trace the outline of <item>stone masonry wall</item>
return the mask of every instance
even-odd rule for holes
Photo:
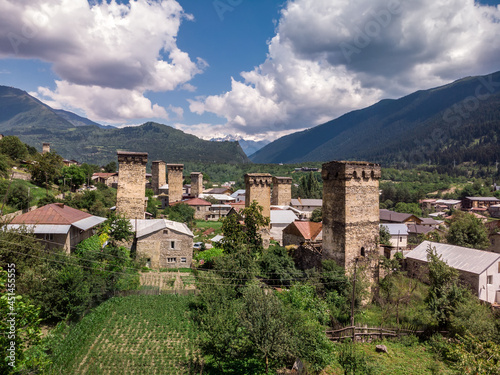
[[[137,253],[139,257],[151,259],[151,268],[158,270],[164,268],[171,268],[190,267],[192,262],[193,250],[193,240],[190,236],[170,230],[167,228],[140,238],[137,242]]]
[[[270,218],[270,207],[271,189],[272,175],[265,173],[264,174],[258,173],[251,173],[249,174],[245,174],[245,184],[246,188],[245,195],[245,207],[247,207],[255,200],[259,205],[263,207],[262,213],[264,217]]]
[[[118,151],[119,172],[117,196],[117,213],[122,214],[129,219],[145,219],[145,180],[147,157],[148,153]]]
[[[324,184],[323,193],[323,258],[328,259],[333,259],[340,265],[346,268],[349,273],[352,268],[356,257],[369,266],[378,253],[379,219],[379,181],[381,173],[380,165],[366,162],[333,162],[323,164],[322,171],[322,176]]]
[[[169,196],[169,203],[177,202],[182,200],[183,190],[183,164],[167,164],[168,174]]]
[[[42,146],[42,152],[43,154],[48,153],[50,153],[50,143],[43,143]]]
[[[203,193],[203,174],[199,172],[192,172],[190,176],[191,176],[191,195],[195,197],[197,197],[201,194]]]
[[[271,201],[271,205],[286,206],[290,205],[291,201],[291,193],[292,177],[273,177],[272,181],[273,185]]]
[[[152,164],[152,188],[155,195],[161,194],[160,193],[159,188],[167,183],[166,182],[166,163],[163,161],[153,161]]]

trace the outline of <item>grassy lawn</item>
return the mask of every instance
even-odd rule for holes
[[[14,179],[10,185],[10,190],[14,189],[19,186],[22,186],[29,190],[30,206],[36,205],[41,198],[45,197],[47,193],[45,188],[39,187],[33,184],[29,181],[18,179]],[[19,210],[18,208],[12,207],[6,204],[4,208],[4,213],[11,213]],[[49,190],[49,194],[55,195],[59,194],[59,190]],[[4,179],[4,183],[8,185],[8,181]],[[3,202],[3,195],[2,200]]]
[[[193,228],[193,232],[195,236],[194,242],[202,242],[209,243],[210,239],[217,235],[217,234],[221,234],[222,222],[216,221],[206,221],[196,220]],[[206,235],[202,233],[211,228],[215,229],[213,233]]]

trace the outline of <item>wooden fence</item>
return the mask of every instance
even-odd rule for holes
[[[349,338],[354,341],[358,340],[373,339],[382,339],[385,337],[399,337],[407,335],[414,335],[418,336],[423,334],[425,330],[413,330],[397,328],[371,327],[365,326],[363,327],[349,326],[341,329],[328,331],[325,332],[328,338],[333,341],[338,341]],[[448,332],[444,331],[440,331],[441,334],[447,334]]]

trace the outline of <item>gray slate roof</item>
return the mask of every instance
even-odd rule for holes
[[[428,241],[424,241],[418,246],[407,254],[406,258],[427,262],[427,250],[429,246],[435,247],[438,255],[440,255],[442,260],[446,262],[449,266],[458,270],[464,271],[480,275],[489,267],[496,262],[500,260],[500,254],[486,251],[467,248],[453,245],[437,243]]]

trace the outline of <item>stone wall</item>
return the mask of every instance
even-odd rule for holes
[[[323,259],[333,259],[347,271],[351,272],[356,257],[368,267],[372,267],[372,263],[378,255],[379,215],[379,181],[381,174],[380,165],[366,162],[341,162],[333,161],[322,165],[323,189]]]
[[[179,233],[166,228],[142,237],[137,240],[137,255],[142,258],[150,259],[151,263],[151,268],[158,270],[164,268],[171,268],[190,267],[192,262],[193,250],[193,238],[185,234]]]
[[[161,161],[153,161],[152,164],[152,183],[151,183],[154,194],[156,195],[160,194],[159,188],[167,183],[166,182],[166,164],[165,162],[160,160]]]
[[[190,176],[191,176],[191,195],[197,198],[199,195],[203,193],[203,174],[199,172],[192,172]]]
[[[245,174],[245,184],[246,188],[245,195],[245,207],[248,207],[255,200],[259,205],[263,207],[262,215],[265,217],[270,218],[270,207],[271,189],[272,175],[265,173],[251,173],[249,174]]]
[[[124,215],[127,219],[145,219],[145,179],[147,158],[148,154],[139,152],[130,152],[118,151],[119,174],[117,196],[117,213]]]
[[[183,190],[183,164],[167,164],[168,173],[169,197],[169,203],[177,202],[182,200]]]
[[[291,195],[292,177],[273,177],[272,180],[273,185],[271,201],[271,205],[286,206],[290,205],[291,201]]]

